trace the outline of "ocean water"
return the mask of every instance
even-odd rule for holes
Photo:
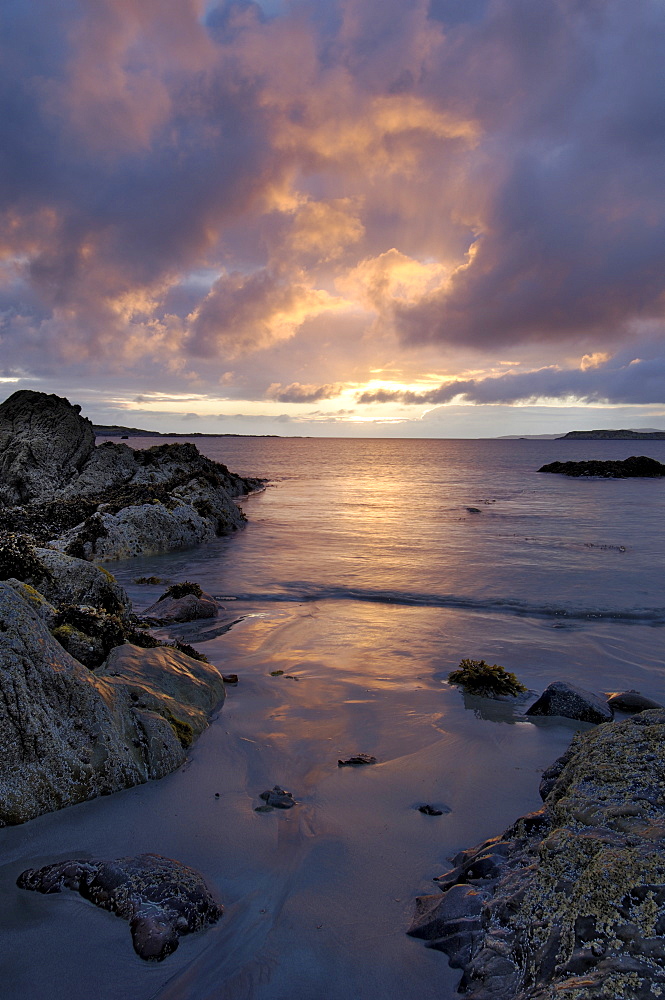
[[[644,453],[665,463],[665,442],[469,441],[209,438],[195,440],[201,451],[236,471],[269,479],[267,489],[240,502],[248,515],[247,529],[199,549],[111,565],[140,611],[164,590],[134,582],[140,576],[197,581],[224,606],[217,621],[182,625],[177,633],[241,679],[182,769],[162,780],[0,831],[0,884],[6,904],[0,916],[0,974],[10,996],[113,1000],[453,1000],[459,977],[442,955],[405,936],[416,895],[435,891],[430,880],[447,869],[450,856],[504,830],[519,815],[538,807],[538,777],[584,725],[559,719],[529,721],[521,707],[465,697],[445,680],[463,657],[484,658],[514,671],[535,695],[553,680],[567,680],[599,693],[635,688],[665,703],[664,480],[586,480],[537,473],[538,466],[557,459],[618,458]],[[126,924],[72,896],[38,897],[14,888],[21,869],[69,857],[115,857],[145,851],[167,854],[199,869],[227,908],[217,927],[183,940],[178,952],[156,967],[133,956]],[[292,791],[300,804],[286,813],[257,814],[260,792],[276,783]],[[364,769],[338,768],[337,759],[359,751],[375,755],[379,763]],[[442,817],[425,817],[415,808],[426,801],[444,808]],[[133,439],[131,447],[151,446],[153,439]]]

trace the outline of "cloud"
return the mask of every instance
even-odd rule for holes
[[[303,0],[296,4],[185,0],[44,1],[40,18],[22,0],[6,0],[0,7],[0,107],[5,133],[0,159],[0,352],[7,371],[132,383],[133,393],[188,381],[192,389],[259,395],[271,382],[296,395],[367,378],[371,367],[450,372],[495,367],[500,357],[525,357],[535,370],[490,379],[457,379],[435,390],[448,399],[453,389],[467,398],[657,398],[661,382],[654,353],[630,368],[620,360],[648,321],[663,350],[665,209],[662,193],[665,146],[662,49],[665,9],[659,0],[441,0]],[[569,368],[570,356],[586,357],[581,370]]]
[[[524,373],[511,373],[483,379],[453,380],[434,389],[421,392],[380,389],[359,394],[356,402],[365,404],[395,402],[410,405],[444,404],[459,399],[478,404],[535,402],[542,399],[575,400],[588,403],[639,404],[665,404],[665,358],[659,357],[644,360],[622,357],[599,363],[592,367],[583,364],[580,368],[561,369],[555,366]]]
[[[281,402],[304,403],[309,403],[324,399],[332,398],[339,395],[343,389],[343,385],[337,384],[313,385],[309,384],[303,385],[297,381],[287,386],[282,386],[280,382],[271,384],[266,392],[267,397]]]
[[[328,310],[339,308],[339,304],[328,292],[307,286],[304,275],[289,274],[288,280],[267,268],[248,275],[234,273],[220,277],[194,314],[190,318],[190,331],[187,342],[189,351],[196,356],[234,358],[269,346],[279,341],[292,337],[305,320]]]

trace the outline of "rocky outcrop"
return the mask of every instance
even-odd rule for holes
[[[91,422],[80,416],[80,406],[72,406],[67,399],[28,390],[18,390],[0,405],[0,501],[9,504],[22,504],[46,498],[76,478],[95,449],[95,437]]]
[[[543,776],[541,791],[546,803],[540,811],[521,818],[501,836],[454,857],[454,868],[436,880],[444,894],[420,897],[409,933],[448,955],[451,966],[463,970],[459,989],[472,1000],[604,1000],[651,1000],[665,991],[665,710],[649,710],[623,722],[606,724],[575,737],[568,751]]]
[[[127,644],[117,648],[95,674],[75,660],[51,634],[34,603],[21,594],[21,587],[0,582],[0,744],[3,749],[0,765],[0,825],[19,823],[48,811],[163,776],[179,766],[184,760],[184,748],[205,725],[207,712],[223,699],[223,681],[214,667],[168,648],[147,650]]]
[[[241,528],[246,518],[232,499],[263,486],[262,481],[235,476],[224,465],[203,457],[193,444],[162,445],[135,451],[122,444],[108,442],[95,449],[92,427],[66,399],[22,389],[0,406],[0,505],[0,531],[28,534],[33,540],[77,558],[102,561],[188,548]]]
[[[633,456],[624,460],[611,460],[605,461],[595,460],[560,462],[552,462],[541,467],[538,472],[557,473],[573,477],[630,478],[634,477],[647,478],[665,476],[665,465],[655,460],[645,456]]]
[[[16,884],[21,888],[50,894],[68,890],[77,891],[84,899],[129,921],[134,951],[145,960],[161,961],[177,949],[179,937],[216,923],[222,915],[223,907],[213,899],[201,875],[194,870],[176,861],[152,853],[109,861],[68,861],[46,866],[38,870],[28,869],[19,876]]]

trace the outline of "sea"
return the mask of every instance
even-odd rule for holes
[[[460,976],[443,954],[406,935],[417,896],[439,892],[431,880],[446,871],[455,853],[499,834],[519,816],[539,807],[539,775],[588,724],[525,717],[524,708],[553,680],[567,681],[599,694],[634,689],[665,704],[664,635],[665,479],[571,478],[537,471],[554,460],[619,459],[642,453],[665,463],[665,441],[329,439],[213,437],[192,439],[204,454],[241,474],[266,478],[265,489],[239,501],[248,518],[245,529],[200,548],[109,565],[141,612],[172,582],[196,581],[220,603],[219,618],[159,633],[189,641],[238,682],[180,770],[161,780],[0,831],[0,885],[6,902],[0,915],[0,981],[11,998],[46,996],[56,1000],[454,1000]],[[134,956],[126,923],[71,894],[41,897],[15,889],[15,878],[22,869],[72,857],[119,857],[144,852],[166,854],[200,870],[226,911],[218,926],[183,939],[177,952],[156,966]],[[466,696],[446,680],[463,658],[484,659],[513,671],[531,692],[526,702],[507,703]],[[288,811],[259,814],[260,794],[276,784],[292,792],[298,804]],[[338,767],[338,761],[356,753],[372,754],[378,763],[361,768]],[[130,447],[151,447],[155,438],[128,439]],[[422,815],[421,804],[438,807],[441,816]]]

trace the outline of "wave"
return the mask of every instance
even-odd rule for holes
[[[665,607],[649,608],[621,609],[566,607],[561,605],[533,604],[515,599],[489,598],[483,599],[451,594],[441,594],[353,587],[318,585],[304,580],[278,584],[279,591],[245,593],[217,596],[217,600],[230,600],[260,602],[294,602],[301,603],[325,601],[356,601],[407,606],[443,608],[467,611],[566,621],[621,621],[655,625],[665,625]]]

